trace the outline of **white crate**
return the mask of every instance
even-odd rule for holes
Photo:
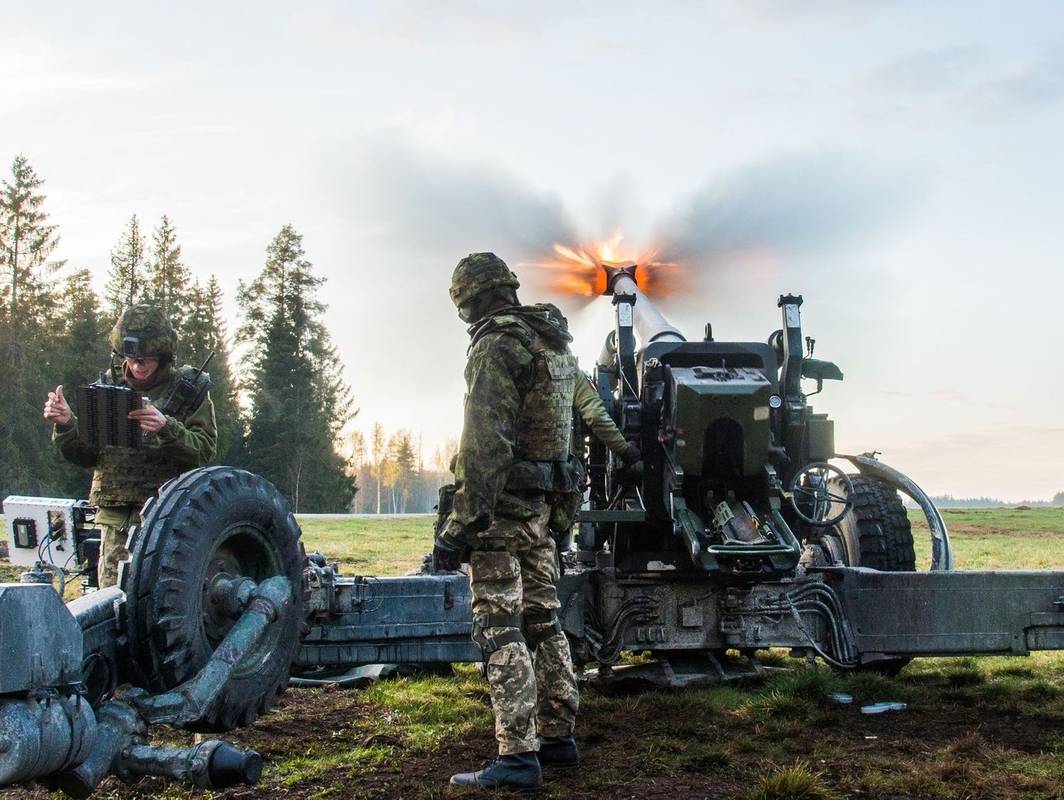
[[[40,559],[61,568],[73,569],[78,566],[74,534],[75,526],[74,509],[85,502],[70,499],[10,496],[4,500],[3,507],[8,547],[8,559],[10,564],[31,567]]]

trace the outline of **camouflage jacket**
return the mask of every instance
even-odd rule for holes
[[[536,380],[536,350],[545,346],[552,354],[568,356],[552,361],[552,371],[560,364],[571,363],[568,392],[563,407],[545,412],[558,418],[555,422],[563,437],[568,437],[577,372],[576,362],[568,352],[569,334],[551,320],[543,310],[535,306],[504,308],[470,327],[471,342],[465,374],[467,389],[464,405],[464,423],[455,468],[456,489],[450,522],[468,535],[488,528],[497,514],[519,518],[531,515],[531,510],[523,506],[520,496],[529,492],[569,492],[579,483],[577,474],[562,454],[549,462],[524,458],[519,441],[528,410],[524,401]],[[562,438],[562,451],[568,453],[568,438]]]
[[[619,454],[625,451],[628,445],[623,435],[606,409],[600,397],[589,381],[581,374],[578,378],[574,396],[574,408],[597,439],[607,446],[615,453]]]
[[[217,428],[213,403],[208,393],[200,405],[182,418],[167,415],[165,426],[155,435],[145,434],[141,449],[110,447],[99,450],[85,446],[78,440],[78,423],[75,415],[67,425],[55,425],[53,441],[63,457],[75,464],[94,470],[90,501],[101,507],[132,507],[137,509],[168,479],[211,460],[217,451]],[[169,367],[162,367],[154,383],[142,391],[153,403],[167,397],[179,375],[179,371]],[[123,377],[115,381],[120,385],[129,385]]]

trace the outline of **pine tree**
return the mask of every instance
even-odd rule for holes
[[[188,268],[181,260],[181,248],[177,240],[176,231],[169,217],[164,214],[152,237],[152,250],[150,262],[145,262],[144,299],[159,306],[166,312],[179,336],[183,334],[185,320],[189,313],[191,278]]]
[[[251,284],[240,284],[238,299],[244,315],[236,339],[249,345],[246,363],[248,378],[246,385],[251,405],[244,459],[249,467],[269,478],[287,495],[295,511],[346,511],[356,489],[347,470],[347,461],[337,452],[341,429],[350,418],[350,392],[341,377],[339,360],[321,318],[325,306],[316,297],[324,279],[315,275],[303,249],[301,236],[287,224],[268,246],[265,269]]]
[[[48,224],[48,215],[43,211],[44,195],[39,191],[43,183],[24,156],[19,155],[12,162],[10,181],[5,179],[0,190],[0,258],[3,264],[3,296],[6,318],[16,325],[43,323],[54,299],[49,278],[63,265],[63,261],[48,261],[59,242],[57,226]]]
[[[138,301],[144,292],[145,254],[145,241],[141,233],[137,216],[134,214],[111,254],[112,267],[109,273],[105,294],[106,300],[114,317],[118,317],[124,309]]]
[[[393,437],[389,447],[390,453],[390,460],[394,465],[392,488],[393,500],[393,513],[405,513],[412,498],[415,484],[418,475],[417,464],[417,458],[410,432],[402,429]]]
[[[55,484],[55,476],[49,468],[53,462],[48,439],[48,428],[41,415],[45,389],[56,376],[55,363],[57,348],[54,332],[57,314],[54,274],[64,262],[51,260],[59,240],[56,226],[49,224],[41,188],[43,184],[24,156],[14,158],[10,177],[0,185],[0,269],[3,279],[0,301],[0,358],[4,363],[5,375],[0,387],[0,498],[9,493],[50,493]]]
[[[74,398],[76,387],[92,383],[107,363],[109,350],[107,335],[112,321],[103,316],[100,299],[92,289],[90,270],[82,269],[66,277],[59,300],[61,328],[57,341],[59,376],[68,398]],[[90,476],[88,472],[65,461],[56,453],[54,458],[59,491],[63,496],[86,497]]]
[[[212,275],[205,289],[197,278],[185,292],[185,317],[179,343],[181,360],[199,368],[210,354],[214,354],[207,368],[212,380],[211,397],[214,404],[218,429],[218,441],[217,460],[222,463],[231,463],[237,458],[234,449],[239,447],[241,424],[236,385],[230,364],[229,346],[222,308],[222,292],[216,277]]]

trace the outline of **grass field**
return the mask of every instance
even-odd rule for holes
[[[1027,658],[922,659],[911,664],[895,679],[870,674],[842,675],[823,668],[787,673],[756,686],[614,696],[588,689],[583,694],[579,737],[584,765],[578,770],[548,772],[543,796],[562,798],[740,798],[747,800],[842,798],[1038,798],[1064,800],[1064,653],[1040,653]],[[451,771],[475,767],[493,752],[487,687],[473,667],[459,667],[454,678],[422,678],[380,683],[365,691],[291,690],[276,711],[228,738],[261,751],[268,765],[259,787],[220,793],[225,797],[435,798],[469,796],[445,787]],[[1064,568],[1064,509],[945,511],[959,569]],[[431,543],[429,518],[336,521],[315,519],[303,521],[305,545],[339,560],[346,574],[400,574],[416,567]],[[103,788],[102,797],[208,798],[208,794],[152,780],[130,787],[111,779]],[[836,690],[852,694],[856,702],[898,699],[909,704],[907,711],[870,717],[826,699]],[[927,560],[926,530],[915,524],[921,559]],[[773,653],[780,665],[796,663]],[[166,732],[169,741],[188,739]]]

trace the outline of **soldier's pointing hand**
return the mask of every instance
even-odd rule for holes
[[[72,413],[69,405],[64,397],[62,385],[58,385],[54,391],[49,393],[44,408],[43,415],[45,419],[55,424],[65,425],[69,423],[72,417]]]

